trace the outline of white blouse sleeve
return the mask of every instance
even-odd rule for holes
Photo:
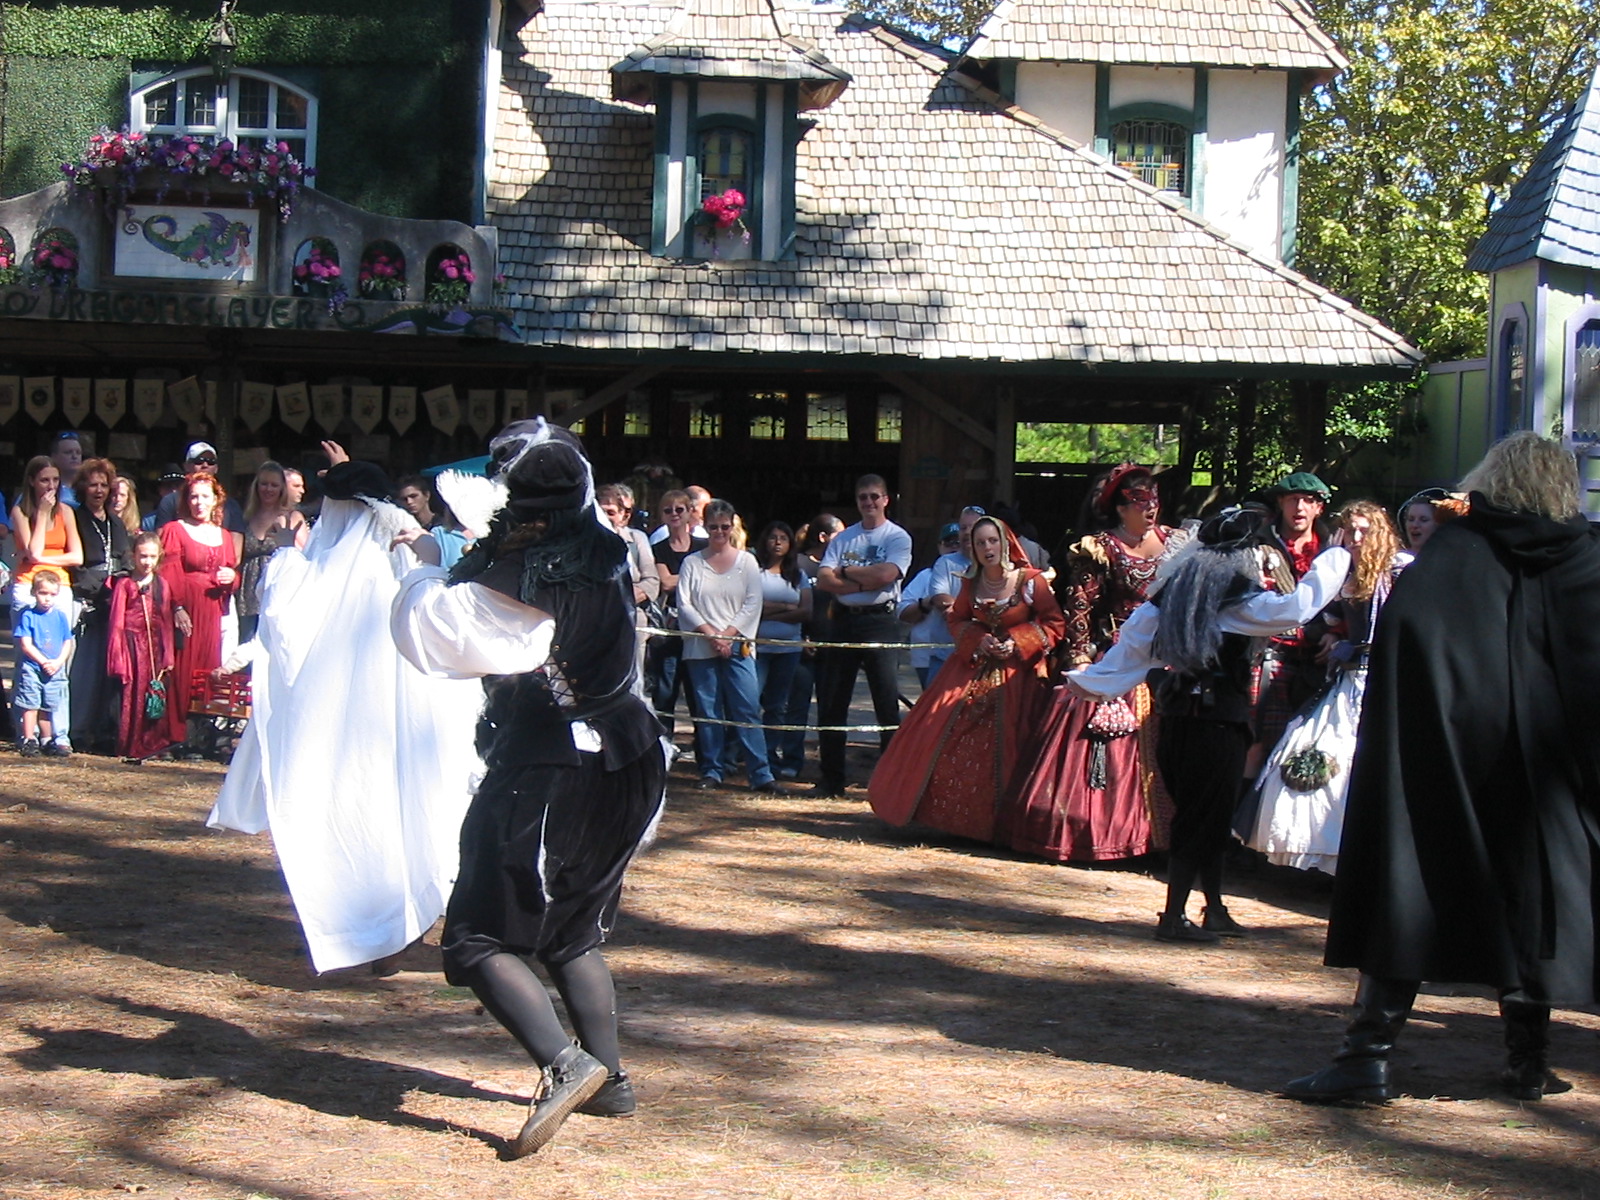
[[[1067,677],[1090,693],[1103,698],[1123,696],[1144,680],[1151,669],[1163,665],[1152,657],[1151,649],[1159,623],[1159,607],[1147,602],[1136,608],[1119,628],[1117,640],[1100,660],[1069,672]]]
[[[447,587],[447,572],[440,568],[423,565],[403,578],[391,611],[390,630],[400,654],[425,674],[449,678],[462,678],[527,673],[547,663],[555,628],[551,615],[473,582]]]
[[[1350,551],[1342,547],[1332,547],[1320,554],[1295,589],[1288,593],[1262,592],[1241,603],[1222,610],[1219,623],[1224,631],[1259,637],[1281,635],[1308,622],[1336,598],[1347,577],[1351,563]]]

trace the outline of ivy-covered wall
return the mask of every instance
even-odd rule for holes
[[[481,153],[481,55],[488,0],[246,0],[231,18],[238,41],[238,68],[313,70],[319,107],[316,185],[340,200],[389,215],[475,221],[475,168]],[[203,64],[217,9],[215,0],[179,0],[163,5],[36,0],[32,3],[0,3],[0,193],[13,196],[59,180],[61,163],[79,157],[96,129],[126,124],[129,73]]]

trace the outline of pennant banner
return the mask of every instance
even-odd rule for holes
[[[481,437],[487,437],[495,428],[497,391],[491,389],[470,389],[467,394],[467,421],[471,428]]]
[[[529,392],[525,389],[507,389],[504,394],[505,398],[505,407],[504,424],[509,424],[518,420],[526,419],[529,414]]]
[[[52,377],[33,377],[25,379],[23,383],[23,397],[26,413],[39,424],[43,424],[56,407],[56,379]]]
[[[126,381],[119,379],[101,379],[94,382],[94,410],[97,417],[109,427],[115,426],[127,412],[128,398]]]
[[[390,424],[397,433],[404,435],[414,423],[417,409],[417,391],[416,387],[391,387],[389,394],[389,416]]]
[[[21,408],[21,392],[22,382],[19,376],[0,376],[0,424],[6,424],[15,417]]]
[[[245,381],[240,384],[240,420],[253,432],[258,431],[271,416],[274,398],[274,387],[270,384]]]
[[[204,412],[204,395],[197,379],[191,376],[168,386],[167,390],[177,416],[185,425],[194,425],[200,421]]]
[[[422,399],[426,405],[432,425],[448,436],[455,433],[460,420],[460,408],[453,385],[447,384],[422,393]]]
[[[302,432],[311,413],[311,409],[307,387],[303,382],[299,382],[276,388],[281,420],[296,432]]]
[[[330,435],[334,433],[344,417],[344,386],[335,384],[315,385],[311,389],[311,402],[316,421]]]
[[[133,381],[132,400],[132,410],[136,419],[147,429],[160,421],[165,401],[165,384],[160,379],[137,379]]]
[[[350,392],[350,416],[353,423],[362,434],[372,434],[383,416],[383,390],[381,386],[359,385],[352,385]]]
[[[93,406],[93,389],[92,380],[85,378],[65,378],[62,382],[62,409],[72,426],[80,426],[90,414]]]

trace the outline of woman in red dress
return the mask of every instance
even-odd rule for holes
[[[222,527],[224,490],[214,478],[202,473],[189,474],[181,488],[177,507],[179,518],[160,528],[162,559],[160,574],[172,600],[177,637],[167,711],[169,740],[174,743],[185,742],[193,671],[218,668],[222,660],[222,622],[237,581],[238,548],[235,535]],[[188,757],[195,757],[200,751],[192,748]]]
[[[1008,844],[1018,851],[1058,861],[1106,861],[1142,855],[1158,844],[1148,797],[1150,786],[1158,786],[1143,760],[1154,761],[1140,736],[1151,706],[1143,684],[1127,697],[1101,703],[1074,699],[1068,688],[1058,687],[1028,755],[1031,766],[1008,797],[1003,818]],[[1101,531],[1082,538],[1070,549],[1064,604],[1067,623],[1065,665],[1068,669],[1097,661],[1115,641],[1118,627],[1144,599],[1160,565],[1187,537],[1159,523],[1160,502],[1150,470],[1127,462],[1111,472],[1094,495],[1093,516]]]
[[[171,598],[157,571],[161,555],[160,539],[152,532],[139,532],[130,540],[134,574],[117,577],[112,584],[107,667],[107,674],[122,686],[117,752],[127,762],[140,762],[164,752],[172,743],[168,718],[172,703],[173,617]],[[149,716],[146,697],[152,694],[152,682],[160,685],[155,691],[165,705],[160,717]]]
[[[1048,655],[1066,630],[1061,610],[1042,573],[1032,567],[1013,534],[1001,521],[985,515],[971,528],[973,566],[947,616],[956,647],[896,734],[869,782],[869,800],[877,815],[897,826],[913,820],[941,831],[985,842],[998,841],[997,810],[1024,745],[1048,702]]]

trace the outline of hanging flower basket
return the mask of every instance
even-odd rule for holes
[[[471,288],[476,279],[469,256],[464,250],[454,254],[446,254],[428,271],[427,302],[432,305],[454,308],[465,304],[469,297]]]
[[[42,286],[61,288],[75,286],[77,277],[78,265],[77,247],[70,234],[60,231],[47,231],[35,246],[31,255],[28,274],[30,284],[35,287]]]
[[[62,174],[77,186],[102,190],[112,206],[121,206],[137,189],[153,190],[159,202],[175,191],[198,196],[203,203],[211,203],[210,187],[223,184],[243,186],[246,204],[253,205],[258,197],[276,202],[281,220],[288,220],[296,194],[315,170],[304,166],[291,152],[287,141],[259,147],[235,145],[232,140],[188,135],[161,135],[103,129],[92,137],[82,160],[61,164]]]
[[[700,210],[694,215],[694,223],[702,227],[713,257],[718,257],[720,247],[729,236],[736,235],[744,244],[750,241],[749,229],[743,218],[748,202],[744,194],[736,189],[710,195],[703,200]]]

